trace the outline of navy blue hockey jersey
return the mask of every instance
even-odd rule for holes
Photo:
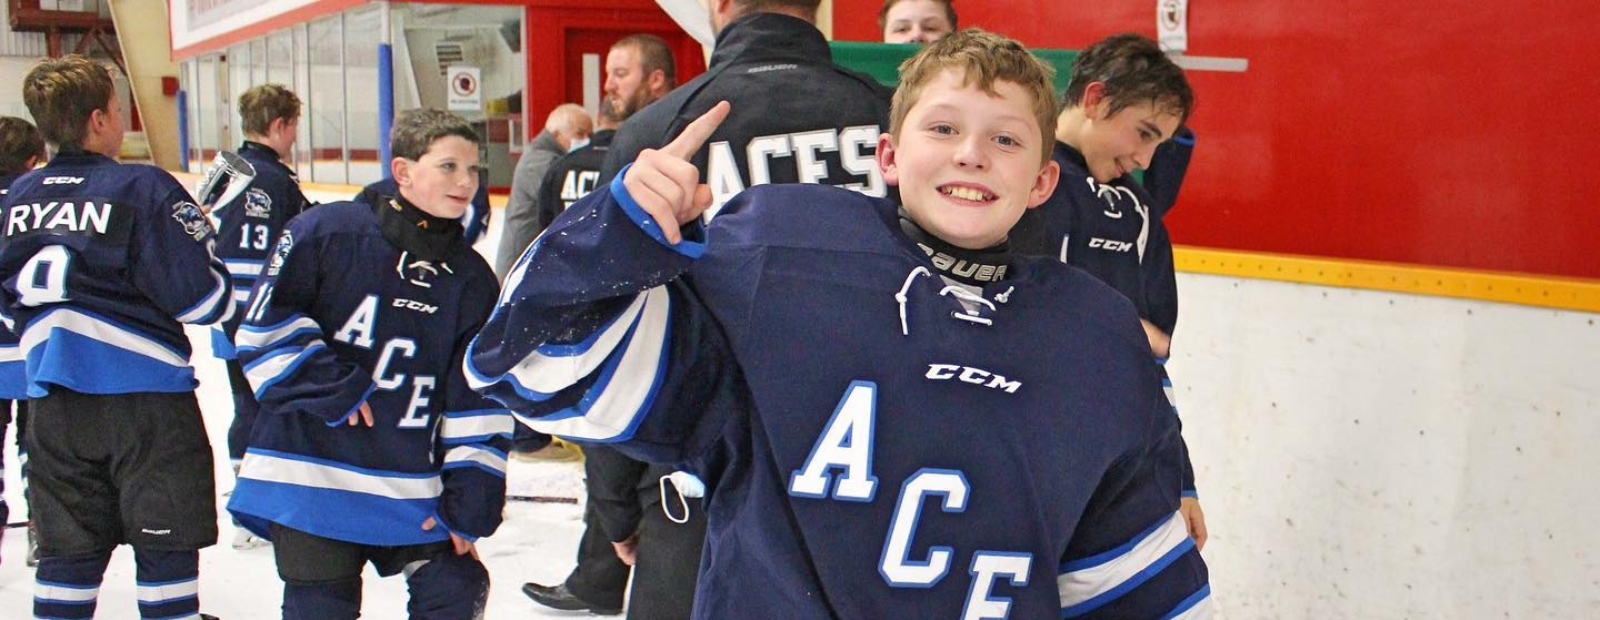
[[[276,151],[265,145],[246,141],[237,153],[253,165],[256,173],[248,189],[228,203],[215,207],[210,214],[218,236],[216,253],[224,262],[233,278],[233,299],[237,305],[235,316],[213,328],[212,339],[213,352],[218,358],[233,359],[235,355],[232,340],[243,314],[243,307],[286,223],[311,205],[300,190],[295,172],[282,163]]]
[[[927,255],[900,231],[892,202],[814,185],[765,185],[737,196],[705,232],[708,242],[670,245],[623,189],[619,178],[563,213],[508,276],[499,306],[469,350],[468,380],[551,434],[610,443],[647,461],[691,461],[708,483],[709,530],[694,616],[698,618],[1194,618],[1208,608],[1206,570],[1177,512],[1179,483],[1173,469],[1157,462],[1176,439],[1175,419],[1165,411],[1147,344],[1125,300],[1092,278],[1050,260],[1018,257],[1006,280],[985,286],[979,299],[940,278]]]
[[[460,366],[468,343],[493,308],[498,282],[482,257],[464,245],[444,262],[423,261],[397,248],[384,237],[370,205],[346,201],[320,206],[290,222],[253,294],[236,341],[240,360],[261,407],[228,509],[254,532],[265,535],[268,521],[324,537],[372,545],[410,545],[446,539],[443,527],[424,532],[419,525],[432,515],[449,530],[470,539],[492,534],[500,522],[504,499],[505,454],[513,428],[510,413],[468,388]],[[371,405],[375,427],[345,425],[363,401]]]
[[[19,348],[19,339],[7,324],[0,328],[0,399],[11,400],[23,400],[27,398],[25,364]],[[5,197],[9,192],[9,185],[18,178],[20,174],[0,175],[0,204],[4,204]]]
[[[4,204],[4,234],[0,238],[0,307],[20,338],[19,351],[25,361],[29,396],[42,397],[55,385],[90,394],[191,391],[197,384],[188,360],[192,349],[180,323],[205,325],[224,320],[233,313],[230,278],[222,262],[213,255],[214,231],[192,197],[169,173],[149,165],[122,165],[103,155],[79,152],[61,154],[40,169],[27,173],[12,184]]]
[[[492,210],[489,201],[487,175],[482,173],[477,191],[469,203],[467,211],[459,220],[463,227],[466,245],[471,246],[477,243],[490,224]],[[370,205],[383,204],[398,195],[398,186],[392,178],[383,178],[364,187],[352,200]]]
[[[1172,247],[1161,217],[1165,210],[1157,207],[1142,185],[1128,174],[1103,184],[1093,178],[1082,155],[1070,146],[1057,142],[1052,156],[1062,170],[1055,190],[1045,203],[1026,212],[1010,234],[1012,250],[1035,256],[1053,257],[1084,270],[1117,290],[1132,302],[1139,315],[1169,335],[1174,333],[1179,309]],[[1197,496],[1192,468],[1184,446],[1182,452],[1183,495]],[[1162,383],[1170,402],[1175,397],[1162,360]]]

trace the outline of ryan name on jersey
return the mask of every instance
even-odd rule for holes
[[[111,217],[115,207],[110,203],[85,200],[80,202],[66,201],[32,202],[13,205],[6,212],[6,236],[10,237],[37,230],[47,230],[61,232],[106,234],[111,224]]]

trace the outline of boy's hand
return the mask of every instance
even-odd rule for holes
[[[668,241],[674,245],[681,240],[680,226],[694,220],[711,204],[712,198],[709,187],[699,183],[700,171],[689,161],[725,119],[731,107],[728,102],[722,101],[687,126],[678,137],[658,150],[648,149],[642,151],[626,173],[623,182],[627,191],[641,208],[652,216]]]
[[[480,558],[474,543],[463,538],[452,532],[449,536],[453,546],[454,553],[457,555],[466,555],[470,554],[475,560]],[[428,531],[432,530],[436,525],[436,520],[432,517],[428,517],[421,525],[421,529]]]
[[[364,400],[358,408],[358,413],[349,417],[347,424],[350,426],[357,426],[363,423],[368,427],[374,426],[374,418],[369,404]]]
[[[1197,550],[1203,550],[1208,537],[1208,532],[1203,511],[1197,498],[1183,497],[1181,500],[1180,511],[1185,518],[1191,538],[1195,541]]]

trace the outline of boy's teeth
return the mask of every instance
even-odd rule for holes
[[[984,199],[984,193],[978,190],[972,188],[956,187],[948,189],[946,193],[954,197],[966,200],[979,201]]]

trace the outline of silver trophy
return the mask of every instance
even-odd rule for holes
[[[214,207],[227,204],[247,189],[253,180],[256,173],[252,164],[234,152],[219,151],[211,164],[207,166],[196,188],[195,195],[199,205],[205,213],[209,213]]]

